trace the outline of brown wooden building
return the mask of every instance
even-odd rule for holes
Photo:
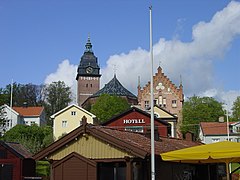
[[[0,141],[0,179],[3,180],[23,180],[25,176],[26,177],[34,177],[35,175],[35,162],[32,158],[31,155],[21,144],[17,143],[11,143]]]
[[[151,175],[150,161],[151,157],[150,156],[151,152],[150,139],[139,133],[112,129],[108,127],[91,125],[84,123],[84,124],[38,153],[34,155],[34,160],[48,160],[51,164],[51,180],[111,180],[115,179],[122,180],[150,180]],[[199,143],[170,138],[162,137],[159,141],[155,141],[156,171],[156,179],[174,179],[174,177],[168,178],[173,175],[165,173],[168,172],[175,173],[182,172],[184,168],[189,165],[182,165],[161,161],[160,153],[192,146],[198,145]]]
[[[108,121],[102,124],[104,126],[113,127],[120,130],[132,131],[141,133],[145,134],[149,132],[150,134],[150,127],[151,117],[150,113],[147,112],[140,109],[136,107],[131,107],[130,109],[114,117]],[[154,123],[156,131],[157,131],[159,136],[167,137],[167,136],[171,134],[171,125],[167,122],[166,122],[164,118],[159,118],[155,117],[154,119]]]

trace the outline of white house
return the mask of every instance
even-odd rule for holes
[[[31,107],[25,106],[23,107],[13,107],[14,110],[19,113],[21,121],[20,124],[24,124],[29,125],[38,124],[36,125],[41,126],[46,125],[46,123],[44,107]]]
[[[3,118],[3,124],[1,124],[0,131],[2,133],[6,132],[7,131],[13,127],[18,124],[21,124],[21,119],[19,113],[15,111],[15,110],[8,106],[8,105],[5,104],[1,106],[1,111],[0,115],[2,120]]]
[[[240,142],[240,122],[229,122],[228,124],[225,122],[201,122],[200,125],[199,137],[202,143],[208,144],[216,142],[224,141],[229,139],[229,141]],[[226,128],[228,127],[229,129]]]
[[[14,107],[12,108],[5,104],[1,106],[1,110],[2,112],[0,116],[1,116],[1,119],[4,119],[4,123],[2,124],[0,128],[0,132],[3,133],[9,130],[18,124],[24,124],[29,125],[36,124],[40,126],[44,125],[46,124],[44,107]]]

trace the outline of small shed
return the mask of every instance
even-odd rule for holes
[[[0,179],[7,180],[23,180],[25,176],[26,177],[34,177],[35,175],[35,162],[32,158],[32,154],[24,147],[21,144],[17,143],[0,141]]]

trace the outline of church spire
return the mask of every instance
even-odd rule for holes
[[[90,41],[90,35],[88,35],[88,39],[86,45],[85,44],[86,49],[85,52],[92,52],[92,45]]]

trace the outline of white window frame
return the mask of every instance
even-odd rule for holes
[[[62,120],[62,128],[66,128],[68,123],[67,120]]]

